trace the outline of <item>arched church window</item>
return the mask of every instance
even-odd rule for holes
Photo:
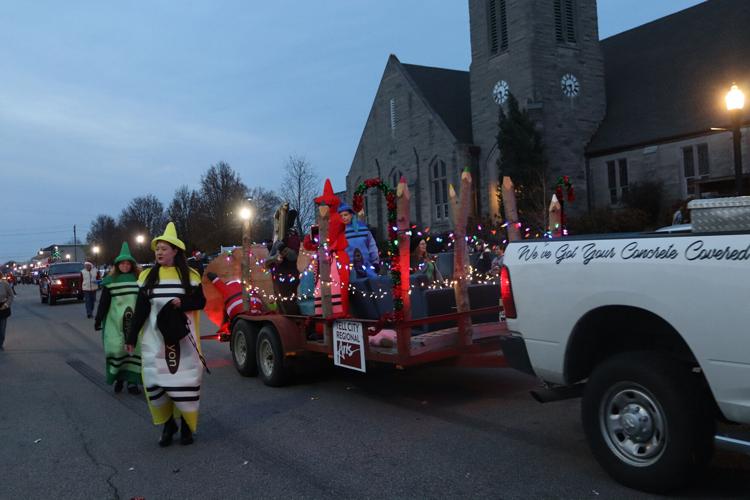
[[[448,200],[448,189],[446,164],[443,160],[437,159],[432,163],[431,169],[432,179],[432,191],[435,219],[440,220],[447,219],[449,215]]]
[[[555,30],[556,38],[559,43],[576,43],[576,0],[554,0],[555,26]]]
[[[497,54],[508,49],[507,9],[506,6],[506,0],[488,0],[488,30],[490,50],[491,54]]]

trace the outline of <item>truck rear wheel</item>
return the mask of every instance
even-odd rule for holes
[[[284,385],[288,379],[289,369],[285,364],[283,348],[277,332],[271,325],[263,326],[258,334],[256,351],[257,349],[257,354],[258,374],[260,378],[266,385],[274,387],[279,387]]]
[[[616,355],[596,367],[587,384],[582,401],[582,418],[585,434],[594,455],[602,467],[615,479],[626,486],[642,490],[663,493],[683,486],[692,478],[691,474],[707,463],[711,455],[715,423],[711,414],[711,405],[707,392],[688,366],[666,356],[651,352],[630,352]]]
[[[232,332],[230,346],[234,365],[237,371],[242,375],[248,377],[256,376],[258,372],[257,366],[256,349],[256,338],[257,336],[256,329],[249,323],[240,319],[235,325]]]

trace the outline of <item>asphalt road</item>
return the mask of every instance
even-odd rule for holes
[[[527,395],[535,380],[508,369],[481,369],[429,367],[403,372],[381,368],[362,374],[317,365],[298,374],[293,386],[268,389],[258,379],[241,377],[232,366],[228,345],[205,341],[204,350],[213,374],[204,376],[199,429],[194,445],[182,446],[177,442],[164,450],[156,445],[161,430],[151,424],[144,397],[115,393],[104,382],[104,363],[100,336],[78,302],[63,302],[53,307],[40,303],[36,287],[21,285],[9,323],[4,352],[0,352],[0,499],[23,498],[280,498],[368,497],[375,498],[651,498],[613,483],[591,457],[580,426],[578,400],[539,405]],[[709,470],[680,495],[689,498],[750,498],[750,457],[718,452]],[[214,326],[204,320],[204,334]]]

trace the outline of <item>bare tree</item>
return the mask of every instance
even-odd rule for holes
[[[163,205],[155,196],[148,194],[148,195],[135,197],[121,213],[118,220],[118,225],[123,236],[127,239],[134,237],[134,235],[145,233],[151,237],[157,236],[163,231],[166,224],[166,218]],[[143,251],[139,248],[136,258],[146,260],[149,256],[148,251],[144,249]]]
[[[106,262],[112,262],[119,253],[121,242],[121,235],[114,218],[108,215],[100,214],[92,221],[86,240],[89,245],[98,244],[101,249],[101,258]]]
[[[222,161],[210,167],[201,179],[200,196],[201,200],[200,225],[200,236],[198,240],[205,249],[214,248],[220,245],[227,245],[239,242],[241,237],[241,223],[238,217],[237,210],[247,195],[248,191],[247,187],[242,181],[238,173],[228,164]]]
[[[279,190],[281,200],[290,204],[290,208],[298,211],[297,226],[298,231],[303,234],[315,220],[315,208],[314,199],[319,193],[321,186],[318,174],[307,160],[300,156],[290,156],[284,168],[285,174]]]
[[[275,211],[281,205],[282,201],[274,191],[265,189],[261,187],[250,188],[248,194],[255,211],[252,228],[252,238],[256,241],[271,240],[273,236],[273,224]]]
[[[190,190],[185,184],[176,190],[167,212],[167,218],[175,224],[178,234],[188,245],[196,246],[199,242],[195,239],[200,230],[201,200],[199,194],[194,190]]]

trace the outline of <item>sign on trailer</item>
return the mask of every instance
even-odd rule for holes
[[[333,323],[333,339],[334,365],[364,372],[366,371],[365,358],[364,333],[363,324],[355,321],[338,320]]]

